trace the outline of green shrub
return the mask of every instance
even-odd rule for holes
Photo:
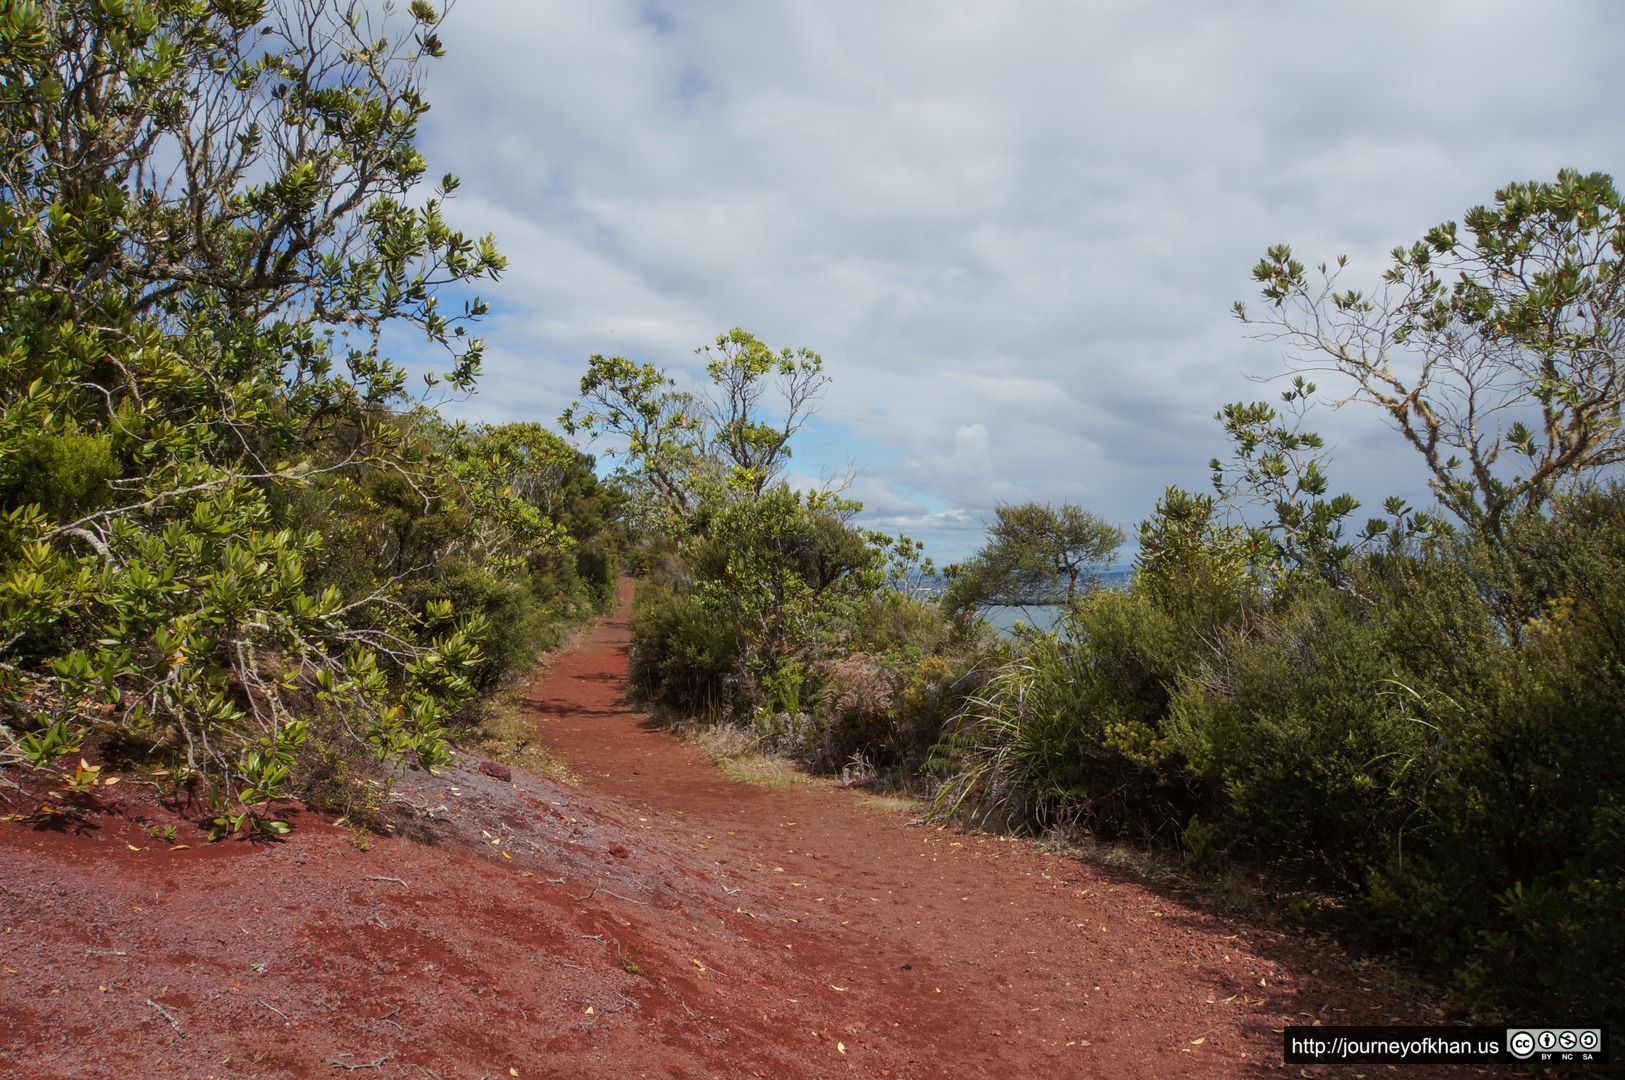
[[[956,620],[945,617],[940,605],[887,590],[855,607],[850,618],[839,628],[839,639],[834,643],[837,647],[852,648],[907,659],[936,654],[972,643],[965,636],[974,627],[986,628],[979,620],[969,619]]]
[[[1110,835],[1170,836],[1192,812],[1184,774],[1176,767],[1159,772],[1152,764],[1163,760],[1154,729],[1139,719],[1138,700],[1125,701],[1109,674],[1104,677],[1078,635],[1087,618],[1082,615],[1061,634],[1030,633],[1021,641],[1021,656],[1000,669],[953,723],[933,756],[952,763],[957,772],[937,797],[935,811],[940,817],[962,812],[1020,830],[1039,830],[1060,825],[1079,825]]]
[[[1625,873],[1618,868],[1600,872],[1583,863],[1568,863],[1552,885],[1541,879],[1526,888],[1521,882],[1497,897],[1504,928],[1480,931],[1474,951],[1460,980],[1464,989],[1485,1015],[1522,1015],[1552,1018],[1586,1017],[1617,1026],[1625,1012]]]
[[[542,651],[561,640],[554,621],[528,585],[460,560],[444,576],[423,588],[423,601],[448,600],[457,613],[478,619],[483,630],[477,636],[483,659],[466,674],[477,692],[489,692],[506,673],[529,666]]]
[[[1425,749],[1427,728],[1408,717],[1398,689],[1415,677],[1386,646],[1384,619],[1366,602],[1330,586],[1309,584],[1300,593],[1219,637],[1205,662],[1187,671],[1170,706],[1169,737],[1208,789],[1221,797],[1228,836],[1268,862],[1293,864],[1310,879],[1352,889],[1410,815],[1402,783]]]
[[[0,463],[0,505],[11,507],[34,503],[56,522],[70,522],[107,503],[111,493],[107,482],[118,477],[123,467],[114,454],[114,438],[106,432],[96,433],[80,430],[70,418],[60,429],[41,431],[19,440],[19,446]]]
[[[1501,548],[1471,548],[1428,558],[1385,555],[1356,563],[1346,589],[1303,586],[1273,596],[1271,606],[1219,637],[1208,661],[1186,672],[1170,707],[1169,736],[1215,802],[1208,818],[1222,833],[1226,849],[1303,883],[1344,893],[1352,931],[1462,974],[1463,985],[1483,1008],[1550,1016],[1580,1008],[1619,1016],[1618,972],[1625,963],[1625,944],[1618,933],[1625,839],[1617,814],[1625,791],[1625,674],[1618,647],[1625,621],[1625,590],[1617,589],[1625,563],[1619,493],[1587,492],[1510,523]]]
[[[925,656],[907,669],[898,692],[894,708],[896,737],[905,756],[919,758],[935,743],[945,725],[964,705],[963,681],[967,672],[961,669],[962,656]]]
[[[906,782],[923,766],[943,730],[983,680],[979,673],[1003,657],[1005,650],[984,626],[946,619],[939,606],[893,592],[883,591],[842,604],[839,611],[825,611],[818,633],[796,643],[795,651],[775,656],[757,678],[763,700],[754,717],[754,726],[765,747],[820,772],[844,771],[852,762],[862,762],[865,772],[878,769]]]
[[[1557,501],[1548,515],[1525,515],[1509,523],[1502,547],[1470,549],[1462,563],[1473,573],[1481,612],[1498,620],[1493,644],[1463,651],[1451,638],[1433,651],[1451,658],[1437,694],[1419,703],[1442,734],[1441,765],[1426,808],[1431,831],[1428,845],[1395,857],[1373,874],[1368,917],[1445,965],[1465,965],[1464,984],[1482,1006],[1553,1015],[1580,1007],[1619,1020],[1625,1008],[1616,973],[1625,968],[1620,899],[1625,872],[1625,730],[1625,673],[1619,651],[1625,620],[1625,543],[1621,535],[1625,504],[1618,489],[1585,492]]]
[[[952,774],[936,805],[1021,830],[1068,823],[1182,847],[1193,870],[1210,873],[1228,859],[1267,868],[1291,887],[1338,894],[1344,902],[1328,906],[1352,933],[1460,974],[1462,988],[1489,1015],[1621,1017],[1625,933],[1625,707],[1625,494],[1606,489],[1560,499],[1548,514],[1509,521],[1502,544],[1352,558],[1337,585],[1303,574],[1257,593],[1228,545],[1219,566],[1175,529],[1128,591],[1086,596],[1057,634],[1028,634],[935,750]]]
[[[1203,822],[1194,814],[1181,834],[1181,845],[1184,851],[1186,866],[1193,874],[1212,875],[1221,871],[1226,864],[1226,857],[1221,845],[1221,836],[1217,829]]]
[[[737,626],[722,613],[709,608],[700,596],[646,581],[638,587],[633,614],[630,676],[633,686],[647,699],[689,712],[728,717],[752,705],[743,670],[746,643]]]
[[[585,588],[590,601],[596,610],[603,611],[612,606],[615,596],[615,589],[618,572],[616,553],[610,538],[600,536],[578,546],[575,557],[575,570],[577,578]]]

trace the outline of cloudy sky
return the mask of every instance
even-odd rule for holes
[[[1550,179],[1563,165],[1624,175],[1625,6],[1603,2],[1444,0],[1327,4],[1017,0],[538,0],[461,0],[441,30],[449,55],[431,69],[424,149],[432,170],[463,177],[453,217],[466,230],[494,232],[510,261],[483,332],[492,345],[480,394],[451,410],[474,421],[553,420],[570,400],[591,353],[617,354],[696,374],[695,348],[737,325],[773,344],[818,350],[834,380],[821,412],[796,445],[796,472],[811,477],[856,463],[867,523],[921,537],[940,562],[970,553],[997,501],[1075,501],[1132,531],[1168,483],[1204,488],[1207,459],[1226,450],[1214,413],[1225,401],[1274,397],[1286,362],[1280,346],[1253,340],[1228,309],[1255,294],[1248,272],[1269,244],[1286,241],[1308,262],[1349,254],[1352,280],[1375,282],[1389,249],[1483,201],[1509,180]],[[1355,406],[1313,417],[1334,446],[1333,483],[1375,507],[1387,493],[1426,499],[1420,474],[1393,434]]]

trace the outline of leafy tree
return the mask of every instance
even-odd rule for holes
[[[1098,578],[1098,571],[1109,564],[1124,538],[1121,530],[1072,503],[1057,508],[1035,502],[997,505],[987,544],[971,560],[947,569],[950,584],[943,601],[949,612],[994,605],[1027,606],[1073,603],[1082,584],[1086,587]]]
[[[1205,610],[1216,607],[1228,609],[1234,604],[1214,602],[1213,597],[1233,598],[1252,591],[1259,554],[1258,540],[1245,527],[1224,521],[1219,513],[1220,505],[1215,496],[1188,492],[1170,485],[1156,504],[1153,514],[1138,525],[1139,550],[1135,570],[1135,591],[1150,594],[1165,602],[1178,595],[1195,591],[1197,606]]]
[[[778,478],[791,455],[790,440],[808,419],[828,384],[821,357],[807,349],[773,351],[750,333],[735,328],[696,352],[705,359],[710,386],[707,391],[684,391],[658,366],[595,354],[580,385],[581,397],[560,416],[561,427],[570,435],[605,436],[624,444],[608,452],[624,457],[619,479],[642,496],[649,509],[668,523],[688,523],[702,505],[730,488],[758,498]],[[767,407],[770,390],[778,407],[771,413]]]
[[[708,511],[700,533],[688,547],[689,564],[710,607],[740,629],[750,650],[749,665],[764,668],[805,644],[828,618],[839,617],[846,602],[874,593],[882,585],[884,552],[844,521],[840,510],[815,495],[808,497],[782,483],[757,497],[727,500]]]
[[[1301,425],[1316,386],[1297,376],[1281,397],[1290,419],[1265,402],[1227,404],[1216,414],[1234,445],[1231,461],[1211,459],[1212,481],[1221,507],[1244,514],[1250,506],[1263,505],[1269,513],[1260,526],[1246,530],[1253,572],[1270,577],[1306,573],[1336,583],[1346,582],[1354,555],[1374,550],[1380,539],[1390,552],[1436,547],[1450,537],[1449,524],[1436,516],[1416,511],[1396,496],[1384,501],[1385,518],[1371,518],[1354,538],[1345,538],[1346,519],[1361,505],[1347,493],[1329,497],[1323,438]]]
[[[447,352],[447,370],[427,379],[467,391],[477,376],[483,345],[464,326],[486,309],[474,298],[456,315],[440,310],[438,289],[499,274],[504,262],[489,238],[472,240],[446,226],[439,207],[457,183],[449,175],[420,207],[404,201],[426,170],[413,142],[423,111],[420,62],[440,54],[435,5],[413,0],[405,26],[358,3],[340,7],[287,0],[62,0],[0,7],[0,526],[0,637],[7,677],[0,689],[0,751],[43,764],[91,730],[109,730],[177,755],[183,776],[208,779],[222,799],[250,808],[282,792],[310,723],[298,703],[313,693],[325,718],[384,757],[444,758],[441,718],[472,689],[464,673],[479,662],[478,628],[441,603],[414,612],[397,600],[398,581],[356,595],[306,584],[323,538],[290,515],[298,489],[389,474],[422,506],[433,502],[444,464],[393,411],[406,400],[407,370],[380,354],[384,329],[405,324]],[[239,828],[254,813],[225,804],[221,822]]]
[[[1493,206],[1477,206],[1465,215],[1466,236],[1454,221],[1439,225],[1414,244],[1393,250],[1393,262],[1375,293],[1338,287],[1345,260],[1310,273],[1285,244],[1272,247],[1253,271],[1271,310],[1259,321],[1267,338],[1284,340],[1299,348],[1296,364],[1335,372],[1354,386],[1347,399],[1376,405],[1422,457],[1439,500],[1475,534],[1494,538],[1518,509],[1542,507],[1566,485],[1592,477],[1625,459],[1625,429],[1620,425],[1625,385],[1620,373],[1621,341],[1625,339],[1625,208],[1610,176],[1563,170],[1554,182],[1515,183],[1497,191]],[[1236,315],[1253,322],[1239,302]]]
[[[773,352],[752,335],[736,328],[701,350],[713,388],[710,395],[710,415],[714,430],[713,442],[730,468],[730,480],[758,497],[780,475],[790,455],[789,439],[803,426],[828,384],[821,357],[807,348]],[[767,421],[761,408],[770,377],[782,402],[779,421]]]
[[[1279,565],[1306,570],[1331,579],[1341,575],[1356,548],[1343,539],[1343,522],[1360,504],[1346,493],[1327,500],[1328,480],[1322,468],[1323,438],[1301,427],[1302,413],[1316,387],[1300,378],[1281,397],[1295,420],[1289,427],[1275,409],[1264,402],[1226,404],[1217,415],[1235,448],[1230,463],[1214,458],[1209,462],[1215,489],[1228,504],[1263,503],[1271,515],[1255,541],[1267,538]]]
[[[676,547],[652,586],[640,592],[639,614],[634,621],[634,673],[649,695],[683,707],[730,710],[748,716],[763,681],[773,681],[781,667],[858,620],[860,607],[894,581],[903,581],[922,561],[920,546],[909,539],[856,529],[850,520],[862,507],[832,491],[796,492],[782,478],[794,435],[802,428],[828,385],[821,358],[809,349],[773,351],[744,330],[734,329],[698,351],[706,361],[708,387],[684,391],[657,365],[594,355],[581,384],[581,396],[560,419],[569,434],[611,438],[622,461],[617,477],[632,493],[644,533]]]
[[[558,435],[533,422],[476,427],[464,438],[453,440],[456,445],[465,445],[476,451],[481,461],[501,479],[504,493],[522,500],[553,521],[565,518],[571,513],[572,501],[583,481],[595,489],[592,458],[579,452]]]
[[[594,355],[580,385],[581,397],[561,414],[559,424],[570,436],[585,436],[592,441],[604,436],[622,442],[605,453],[621,460],[615,479],[642,501],[644,517],[659,522],[687,522],[697,508],[705,490],[718,486],[709,471],[707,422],[696,394],[675,389],[675,381],[653,363],[636,364],[624,358]]]

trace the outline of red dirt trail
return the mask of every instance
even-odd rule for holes
[[[290,806],[297,829],[284,843],[205,842],[201,830],[132,782],[54,801],[0,791],[0,966],[0,1077],[652,1077],[1220,1077],[1388,1075],[1387,1067],[1284,1067],[1279,1030],[1288,1024],[1438,1023],[1437,1015],[1330,955],[1253,922],[1212,914],[1117,871],[1041,851],[1024,842],[922,826],[831,785],[793,783],[773,788],[736,783],[624,704],[629,593],[619,610],[541,674],[526,702],[541,737],[581,778],[573,789],[514,768],[510,782],[485,773],[471,754],[442,774],[408,773],[395,788],[394,817],[361,851],[348,828]],[[1410,1069],[1403,1076],[1488,1075],[1492,1069]]]

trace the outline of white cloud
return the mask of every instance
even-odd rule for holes
[[[1212,414],[1224,401],[1273,393],[1246,380],[1282,370],[1277,350],[1248,340],[1227,309],[1254,292],[1247,272],[1266,246],[1285,239],[1314,261],[1347,252],[1361,281],[1375,279],[1386,250],[1483,200],[1505,181],[1552,176],[1561,165],[1616,172],[1625,126],[1613,53],[1625,15],[1602,1],[1324,5],[930,0],[546,3],[460,5],[443,28],[450,57],[430,73],[425,149],[434,173],[450,169],[465,179],[453,215],[464,228],[496,231],[512,270],[491,294],[498,310],[483,393],[460,408],[482,419],[551,419],[566,402],[591,352],[619,353],[694,371],[693,348],[737,324],[773,343],[818,349],[835,379],[814,444],[805,442],[796,464],[812,473],[856,456],[871,523],[909,522],[947,558],[965,553],[1000,497],[1078,501],[1130,527],[1168,483],[1205,484],[1206,459],[1224,451]],[[1346,411],[1319,420],[1341,451],[1332,476],[1372,503],[1398,482],[1420,491],[1402,447],[1371,418]],[[1531,21],[1558,46],[1531,48]]]

